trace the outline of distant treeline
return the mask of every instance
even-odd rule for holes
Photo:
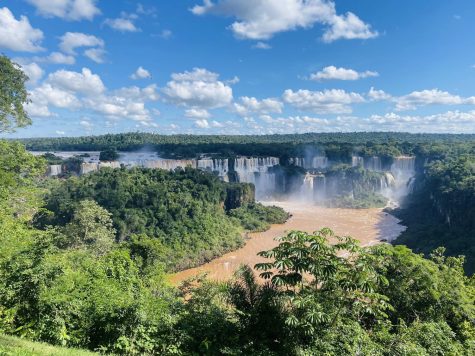
[[[51,138],[33,138],[20,140],[29,150],[42,151],[100,151],[113,148],[123,151],[150,150],[159,152],[163,157],[176,158],[193,158],[200,154],[213,154],[217,156],[232,157],[237,155],[254,156],[272,156],[279,157],[284,164],[287,157],[324,154],[331,160],[342,162],[350,159],[352,154],[358,154],[364,156],[372,156],[393,157],[404,154],[416,155],[421,157],[438,155],[439,156],[451,152],[458,154],[465,153],[473,153],[475,149],[475,135],[427,134],[420,134],[377,132],[358,132],[356,133],[318,133],[275,135],[245,135],[241,136],[211,135],[162,135],[146,133],[135,133],[113,134],[97,136]]]

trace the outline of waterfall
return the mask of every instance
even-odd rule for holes
[[[141,166],[145,168],[160,169],[167,170],[171,171],[179,168],[183,169],[187,167],[196,168],[197,162],[196,160],[185,160],[163,159],[158,159],[154,160],[139,161],[136,165]]]
[[[364,158],[360,156],[352,156],[352,167],[364,166]]]
[[[80,171],[79,174],[82,175],[98,171],[99,168],[99,164],[97,163],[82,163],[80,167]]]
[[[328,158],[325,156],[312,156],[314,157],[305,158],[297,157],[291,158],[289,159],[289,163],[306,169],[311,169],[326,168],[328,165]]]
[[[377,156],[373,156],[373,157],[366,158],[363,160],[364,164],[364,168],[371,171],[375,171],[379,172],[382,171],[382,165],[381,158]]]
[[[47,173],[47,175],[51,177],[60,175],[61,173],[62,175],[62,165],[49,165]]]
[[[309,173],[307,173],[304,177],[303,184],[302,184],[300,193],[301,195],[301,199],[305,201],[313,201],[314,189],[314,180],[315,176]]]
[[[300,191],[300,199],[307,202],[311,202],[324,203],[327,195],[326,179],[325,175],[321,174],[317,175],[309,173],[307,173],[304,177],[302,185]]]
[[[256,186],[256,197],[259,199],[265,198],[271,196],[275,191],[276,183],[275,174],[268,172],[269,168],[279,164],[279,159],[275,157],[239,157],[234,160],[234,170],[237,174],[238,180],[239,182],[252,183]]]
[[[415,168],[415,157],[409,156],[400,156],[394,158],[390,173],[393,177],[393,181],[392,186],[389,192],[385,194],[388,198],[397,202],[398,202],[406,196],[411,192],[414,184]]]
[[[317,175],[314,179],[314,192],[313,196],[315,201],[318,203],[324,203],[326,199],[327,192],[326,179],[325,175]]]
[[[226,181],[228,178],[229,163],[228,159],[216,159],[202,158],[204,159],[199,159],[197,162],[197,167],[198,169],[215,173],[216,172],[218,176],[222,179]]]

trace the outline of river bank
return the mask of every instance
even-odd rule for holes
[[[170,282],[175,285],[189,278],[202,273],[208,273],[209,278],[215,280],[226,280],[230,278],[235,270],[243,263],[252,266],[264,260],[256,253],[275,247],[278,243],[275,238],[284,235],[287,231],[296,230],[311,232],[326,227],[330,228],[338,235],[349,235],[359,240],[362,246],[369,246],[380,243],[385,240],[390,241],[396,238],[406,228],[400,224],[398,219],[378,208],[370,209],[351,209],[327,208],[294,202],[267,202],[263,204],[280,206],[293,216],[284,224],[272,225],[270,229],[264,232],[254,233],[249,233],[249,239],[243,247],[235,251],[228,253],[201,266],[176,273],[170,276]]]

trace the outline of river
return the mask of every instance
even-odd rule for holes
[[[264,260],[256,253],[275,247],[278,243],[275,238],[284,235],[287,231],[296,230],[311,232],[327,227],[332,229],[338,236],[349,235],[359,240],[362,246],[369,246],[380,243],[384,240],[390,241],[398,237],[400,233],[404,231],[405,227],[399,224],[399,220],[381,209],[349,209],[327,208],[294,202],[266,202],[265,205],[276,205],[291,213],[292,217],[284,224],[272,225],[270,229],[264,232],[250,234],[245,246],[237,250],[224,255],[198,267],[185,270],[170,276],[170,282],[176,285],[186,279],[202,273],[207,273],[209,278],[215,280],[226,280],[230,278],[235,270],[243,263],[252,266]]]

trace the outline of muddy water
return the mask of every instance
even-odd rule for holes
[[[399,220],[379,209],[339,209],[318,207],[299,203],[281,202],[268,202],[267,205],[276,205],[291,213],[292,217],[283,225],[273,225],[268,231],[250,234],[250,238],[244,247],[240,249],[222,256],[204,265],[183,271],[170,276],[171,283],[177,284],[188,278],[204,272],[208,273],[208,278],[216,280],[225,280],[231,277],[234,271],[243,263],[252,266],[263,261],[256,253],[270,249],[277,245],[275,238],[284,235],[287,231],[296,230],[311,232],[326,227],[331,228],[338,236],[349,235],[359,240],[364,247],[380,243],[383,239],[389,241],[396,238],[406,227],[398,224]]]

